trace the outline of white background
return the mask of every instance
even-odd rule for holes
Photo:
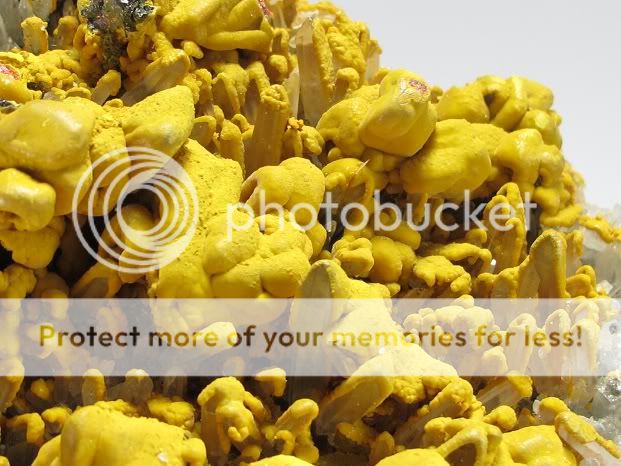
[[[556,97],[556,108],[564,118],[562,129],[565,156],[587,179],[587,201],[606,207],[621,203],[621,126],[619,116],[621,109],[621,0],[427,0],[333,0],[354,19],[366,22],[383,47],[383,66],[408,68],[445,89],[452,85],[462,85],[483,74],[496,74],[501,76],[522,75],[540,81],[553,89]]]

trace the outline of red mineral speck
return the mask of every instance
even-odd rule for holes
[[[1,64],[0,65],[0,74],[10,75],[13,79],[19,79],[20,77],[19,73],[11,67],[7,65]]]
[[[265,16],[271,16],[271,12],[266,3],[265,0],[258,0],[260,6]]]
[[[423,82],[416,80],[410,80],[410,86],[417,90],[420,94],[425,94],[429,93],[429,89],[427,85]]]

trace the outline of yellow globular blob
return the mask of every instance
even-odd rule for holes
[[[127,147],[144,147],[155,150],[173,157],[187,140],[192,130],[194,119],[194,109],[192,96],[188,87],[178,86],[167,90],[157,93],[130,107],[124,107],[118,110],[121,123],[125,136]]]
[[[311,466],[312,463],[309,463],[294,456],[284,455],[278,455],[272,457],[266,458],[249,464],[249,466]]]
[[[11,251],[13,260],[17,263],[34,269],[38,269],[46,267],[50,264],[54,256],[60,245],[60,241],[65,229],[65,219],[62,217],[54,217],[48,225],[41,229],[33,232],[26,231],[0,230],[0,242],[5,249]],[[37,244],[37,248],[33,248],[33,244]]]
[[[101,464],[113,465],[142,464],[154,464],[164,458],[170,465],[179,465],[204,466],[206,459],[205,445],[198,439],[188,437],[186,430],[162,423],[156,420],[138,417],[129,417],[105,405],[97,405],[79,409],[67,420],[61,434],[42,446],[32,466],[95,466]]]
[[[325,188],[324,183],[324,177],[320,169],[315,166],[308,160],[300,158],[294,158],[283,161],[278,167],[265,167],[261,168],[248,177],[242,186],[241,201],[246,203],[257,214],[261,214],[261,208],[268,206],[279,206],[292,213],[292,217],[302,227],[312,226],[312,222],[316,221],[321,202],[323,201]]]
[[[90,161],[88,151],[96,116],[89,102],[78,98],[59,102],[47,100],[29,102],[0,120],[0,140],[9,141],[0,148],[0,168],[14,168],[26,171],[36,180],[47,183],[53,187],[56,192],[55,215],[63,215],[71,212],[74,195],[80,200],[90,185]],[[82,180],[86,180],[82,184],[84,192],[75,192]],[[47,121],[43,127],[34,122]]]
[[[439,288],[440,289],[432,294],[439,293],[448,297],[457,297],[469,293],[471,289],[471,276],[461,266],[452,264],[445,256],[430,256],[417,259],[414,265],[414,275],[423,282],[427,289]],[[423,288],[419,293],[425,294],[430,293]]]
[[[55,429],[62,429],[72,413],[70,409],[66,407],[60,406],[55,406],[57,407],[50,408],[46,410],[41,413],[41,417],[46,424],[46,427],[50,426],[54,426]]]
[[[396,70],[387,74],[379,85],[362,87],[346,99],[330,108],[322,117],[317,126],[320,133],[326,141],[333,141],[344,157],[361,157],[366,148],[374,149],[389,154],[401,157],[410,157],[420,150],[435,129],[436,113],[430,102],[430,86],[419,76],[406,70]]]
[[[186,297],[203,298],[214,297],[214,292],[209,277],[209,273],[204,267],[203,251],[205,247],[205,239],[209,229],[206,224],[215,217],[227,211],[227,206],[231,206],[239,201],[242,181],[241,167],[233,161],[219,158],[211,154],[195,141],[189,140],[177,156],[176,160],[188,173],[198,196],[198,212],[199,220],[196,232],[187,248],[172,262],[157,272],[156,276],[149,277],[150,291],[153,295],[162,298]],[[181,197],[178,205],[183,206]],[[170,212],[171,218],[177,213]],[[194,212],[188,212],[189,216]]]
[[[559,129],[562,119],[552,108],[554,97],[550,89],[540,83],[521,77],[514,76],[506,79],[495,76],[484,76],[462,87],[451,87],[441,96],[437,105],[439,120],[456,119],[465,119],[472,123],[489,123],[508,131],[530,128],[539,131],[546,144],[554,145],[560,148],[562,144],[562,140]]]
[[[430,102],[431,90],[429,86],[422,78],[415,74],[404,70],[398,70],[390,73],[382,80],[379,91],[379,97],[371,106],[360,128],[360,137],[362,142],[369,147],[383,151],[387,153],[407,157],[417,153],[429,138],[435,129],[436,117],[435,109]]]
[[[564,466],[573,466],[577,464],[576,458],[567,447],[565,447],[552,426],[534,426],[503,434],[503,442],[506,446],[511,457],[515,462],[528,465],[535,465],[542,461],[547,461],[552,464],[556,464]]]
[[[433,450],[417,449],[412,450],[408,450],[398,453],[397,454],[384,459],[377,464],[377,466],[399,466],[407,464],[423,464],[431,466],[446,466],[450,464],[437,452]]]
[[[264,434],[269,442],[275,445],[283,445],[278,450],[284,454],[289,454],[313,464],[317,462],[319,458],[319,449],[314,445],[311,432],[311,424],[318,415],[319,409],[317,405],[314,401],[307,399],[299,399],[294,402],[277,420],[275,424],[264,430]]]
[[[0,217],[1,221],[0,228],[5,229],[14,229],[18,231],[36,231],[42,229],[50,223],[54,215],[56,200],[56,193],[50,184],[38,182],[28,175],[16,169],[8,168],[0,172]]]
[[[389,298],[391,295],[389,289],[384,285],[357,280],[349,278],[346,272],[341,267],[337,261],[323,259],[316,262],[312,265],[311,269],[306,278],[296,293],[296,297],[318,299],[360,299],[367,298],[378,299]]]
[[[45,381],[44,379],[37,379],[31,384],[30,390],[34,395],[41,399],[45,400],[50,401],[53,393],[53,382],[49,381]]]
[[[373,246],[370,240],[366,238],[343,238],[335,243],[332,249],[333,258],[338,262],[349,277],[356,278],[367,278],[374,265]]]
[[[252,0],[210,0],[206,2],[199,0],[181,0],[162,20],[162,30],[172,39],[180,39],[191,40],[204,47],[213,50],[223,50],[244,49],[265,52],[269,51],[273,35],[273,31],[258,1]]]
[[[247,447],[260,445],[261,439],[258,422],[262,421],[266,413],[262,403],[245,389],[243,385],[235,378],[229,377],[218,379],[206,387],[200,394],[198,398],[198,403],[201,407],[201,436],[207,448],[208,460],[216,464],[228,456],[233,445],[241,452]],[[257,451],[260,455],[260,447]]]
[[[194,427],[195,421],[195,408],[189,403],[180,399],[171,399],[161,396],[157,396],[147,401],[148,409],[152,416],[167,424],[190,430]]]
[[[48,51],[48,42],[47,23],[40,18],[35,16],[31,16],[23,21],[21,25],[24,36],[24,49],[36,55],[42,54]]]
[[[560,151],[557,147],[544,144],[541,134],[531,129],[526,129],[514,132],[504,138],[498,147],[492,158],[492,163],[498,168],[511,171],[511,181],[517,184],[524,195],[528,193],[532,196],[532,200],[539,205],[546,215],[552,215],[557,214],[561,207],[562,175],[565,164],[564,158]]]
[[[20,361],[15,357],[11,357],[0,361],[0,367],[5,375],[6,376],[0,377],[0,413],[2,414],[13,405],[24,380],[25,370]]]
[[[31,91],[29,91],[25,83],[21,80],[7,74],[1,73],[0,76],[0,99],[11,101],[18,103],[25,103],[33,99]]]
[[[483,184],[491,172],[492,167],[489,150],[479,136],[473,125],[464,120],[446,120],[437,123],[436,130],[422,150],[414,157],[405,162],[401,168],[400,175],[405,191],[411,193],[422,193],[442,195],[447,198],[462,200],[465,190],[474,190]]]
[[[297,228],[284,217],[268,214],[254,218],[243,212],[238,210],[215,218],[207,225],[208,231],[203,251],[204,269],[211,277],[213,292],[216,297],[237,297],[256,298],[265,293],[270,296],[281,298],[292,297],[310,270],[310,259],[313,254],[312,243],[303,231]]]

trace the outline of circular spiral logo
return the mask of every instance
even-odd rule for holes
[[[164,153],[146,147],[129,147],[109,152],[92,163],[92,170],[83,175],[74,193],[72,208],[72,221],[79,241],[89,254],[101,264],[122,274],[140,275],[161,269],[179,257],[187,247],[194,236],[198,222],[199,208],[198,198],[193,182],[180,164]],[[140,196],[145,194],[156,201],[159,215],[154,215],[141,205],[128,202],[128,195]],[[88,241],[86,232],[90,232],[95,241]]]

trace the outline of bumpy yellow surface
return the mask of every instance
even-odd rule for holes
[[[437,360],[444,355],[413,345],[372,358],[347,379],[289,380],[282,369],[270,368],[253,378],[152,378],[138,369],[119,381],[91,369],[81,378],[24,379],[19,338],[31,338],[30,315],[20,314],[19,299],[54,298],[53,318],[67,319],[66,298],[372,298],[452,298],[456,302],[440,309],[424,309],[396,323],[387,309],[363,309],[329,323],[335,329],[385,328],[393,332],[464,328],[470,332],[483,325],[508,333],[526,328],[583,332],[587,364],[593,366],[600,332],[611,312],[586,300],[570,312],[558,310],[543,323],[523,314],[499,329],[490,310],[475,307],[475,298],[606,298],[598,270],[585,262],[585,236],[602,248],[619,248],[621,229],[602,216],[590,216],[583,205],[582,180],[565,158],[553,93],[546,86],[523,77],[484,76],[444,91],[411,70],[379,68],[380,47],[367,28],[327,1],[315,5],[303,0],[138,0],[129,7],[119,2],[24,0],[35,15],[22,18],[23,46],[0,54],[0,298],[14,299],[0,326],[0,455],[0,465],[70,466],[161,465],[263,466],[422,465],[574,466],[586,460],[615,465],[621,456],[617,448],[563,402],[586,405],[584,379],[532,379],[511,374],[502,348],[471,354],[455,369]],[[116,175],[131,167],[133,147],[158,151],[179,163],[194,186],[198,200],[196,234],[170,264],[145,274],[133,268],[120,272],[90,259],[69,216],[112,217],[101,239],[111,248],[114,233],[129,246],[119,249],[115,265],[129,265],[140,240],[124,234],[121,221],[144,233],[159,223],[174,226],[157,199],[137,195],[115,212],[103,204],[108,195],[114,204],[132,177],[113,184]],[[479,216],[483,226],[446,232],[439,221],[452,225],[459,217],[450,211],[424,224],[445,201],[463,207],[468,195],[473,204],[488,203]],[[323,226],[322,202],[330,195],[337,213],[357,202],[395,229],[384,230],[354,210],[347,214],[348,227],[338,221]],[[428,370],[435,376],[376,377],[367,375],[388,363],[411,371]],[[377,200],[410,209],[414,225],[378,209]],[[461,368],[494,369],[501,377],[467,380],[457,376]],[[118,309],[103,309],[96,318],[121,328],[127,319]],[[35,354],[62,368],[72,361],[54,349]],[[547,348],[519,359],[523,370],[538,357],[547,364]],[[225,321],[207,328],[221,335],[233,330],[233,325]],[[174,321],[175,314],[154,316],[158,326]],[[291,320],[308,318],[302,307],[293,307]],[[199,318],[181,324],[203,332]],[[522,204],[529,199],[539,207],[530,215]],[[501,228],[491,221],[496,209],[503,213]],[[248,227],[229,232],[230,222]],[[100,244],[99,255],[112,258]],[[120,168],[102,177],[114,163]]]
[[[202,466],[205,462],[206,456],[204,444],[199,439],[188,439],[184,430],[152,419],[128,417],[122,413],[106,407],[91,406],[83,408],[70,417],[65,425],[62,434],[42,447],[39,455],[33,464],[34,466],[55,465],[61,466],[132,465],[152,465],[161,464]],[[109,427],[102,431],[101,426]]]

